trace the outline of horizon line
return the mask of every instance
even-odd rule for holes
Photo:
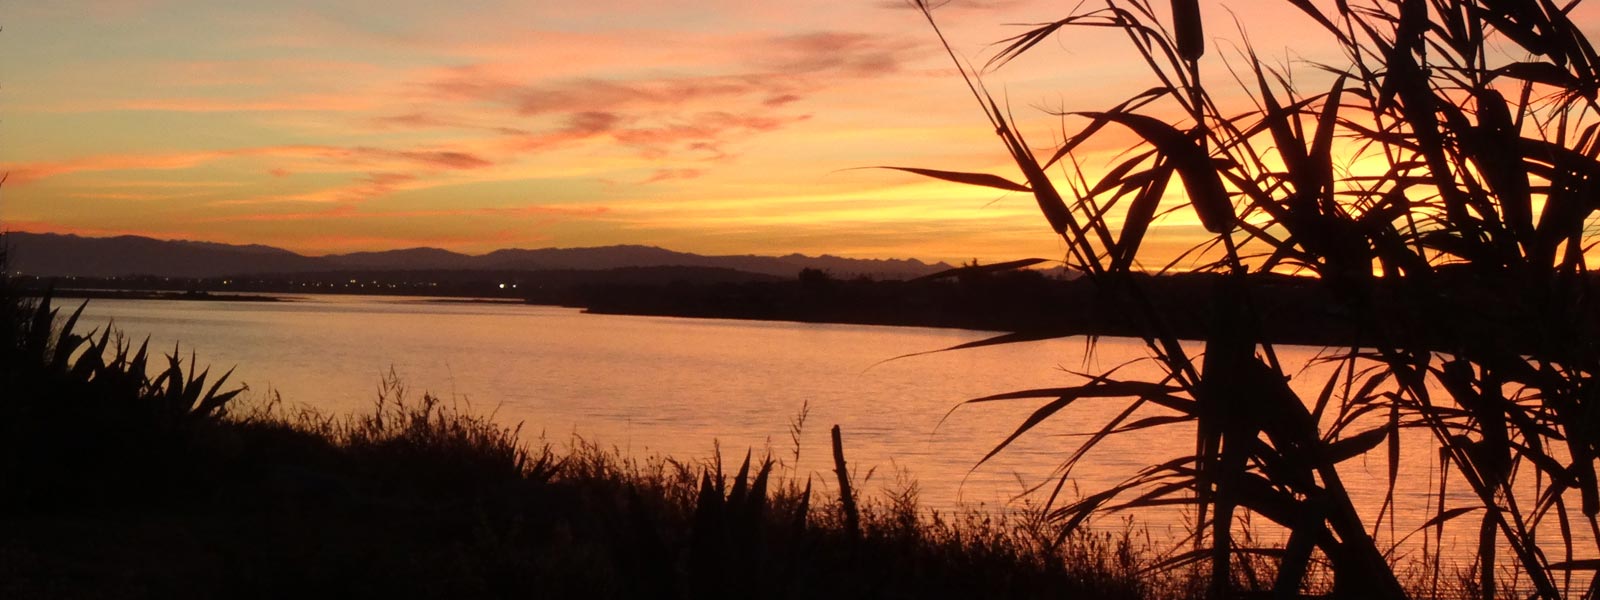
[[[197,239],[175,238],[165,238],[133,233],[94,235],[71,232],[22,229],[15,230],[0,228],[0,236],[14,234],[47,235],[85,239],[100,239],[135,238],[168,243],[209,244],[239,248],[258,247],[282,251],[308,258],[318,258],[424,250],[438,251],[466,257],[482,257],[505,251],[583,250],[610,248],[643,248],[704,257],[736,257],[783,258],[796,256],[804,258],[828,258],[856,261],[891,262],[913,262],[930,266],[942,265],[951,266],[950,262],[943,260],[928,260],[915,257],[863,258],[826,253],[814,255],[797,252],[778,254],[743,253],[739,254],[712,254],[678,250],[659,245],[640,243],[612,244],[589,246],[503,247],[481,253],[471,253],[434,246],[393,247],[385,249],[313,254],[275,245],[257,242],[237,243]]]

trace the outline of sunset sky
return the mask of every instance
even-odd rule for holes
[[[815,254],[948,260],[1056,257],[1063,251],[1028,196],[957,186],[890,171],[849,169],[882,164],[996,173],[1019,178],[920,14],[899,0],[781,2],[568,0],[347,1],[56,0],[7,3],[0,42],[0,164],[10,175],[0,194],[0,224],[9,229],[271,244],[310,254],[425,246],[475,253],[497,248],[647,244],[700,253]],[[1076,32],[985,78],[1025,122],[1032,142],[1042,147],[1060,139],[1061,122],[1042,109],[1100,110],[1152,84],[1122,38]],[[1308,21],[1281,2],[1206,3],[1212,77],[1224,78],[1235,30],[1231,7],[1265,56],[1337,59],[1303,46]],[[957,0],[936,11],[958,51],[980,65],[1021,24],[1059,18],[1073,3],[1020,0]],[[1193,236],[1194,223],[1180,217],[1155,230],[1154,236]]]

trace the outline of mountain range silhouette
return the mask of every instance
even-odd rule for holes
[[[46,277],[66,276],[95,277],[152,276],[192,278],[347,271],[424,270],[598,270],[631,267],[681,266],[722,268],[788,278],[807,268],[820,269],[839,277],[864,276],[887,279],[907,279],[951,268],[946,262],[926,263],[916,259],[862,259],[794,254],[779,256],[739,255],[706,256],[641,245],[620,245],[580,248],[501,249],[478,256],[425,247],[372,252],[308,256],[266,245],[235,245],[201,241],[161,240],[141,236],[87,237],[68,234],[14,232],[6,234],[12,269],[19,274]]]

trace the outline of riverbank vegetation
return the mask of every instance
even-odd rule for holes
[[[808,476],[758,454],[735,460],[636,459],[577,440],[561,448],[523,439],[519,432],[425,394],[417,398],[392,379],[383,386],[370,413],[334,417],[273,402],[243,403],[242,391],[177,348],[166,354],[106,331],[78,334],[77,318],[0,286],[0,458],[0,597],[17,598],[277,597],[333,594],[358,597],[811,598],[962,598],[981,597],[1186,598],[1197,590],[1193,571],[1157,569],[1161,554],[1132,530],[1061,537],[1037,514],[937,513],[917,506],[914,488],[892,496],[850,496],[849,510],[828,476]]]
[[[1210,569],[1211,597],[1231,596],[1237,570],[1251,556],[1272,556],[1279,598],[1305,591],[1313,565],[1330,568],[1335,592],[1350,598],[1402,598],[1412,594],[1387,559],[1403,538],[1419,541],[1435,566],[1446,527],[1477,541],[1474,596],[1555,598],[1600,596],[1594,573],[1600,556],[1600,427],[1600,341],[1591,333],[1600,312],[1588,263],[1595,240],[1595,182],[1600,179],[1600,56],[1570,14],[1579,2],[1451,0],[1288,2],[1335,52],[1336,64],[1274,65],[1260,60],[1246,39],[1218,62],[1206,25],[1227,22],[1220,5],[1190,1],[1107,0],[1006,39],[981,73],[950,54],[1025,183],[988,174],[906,169],[936,178],[1029,193],[1067,248],[1067,264],[1117,299],[1168,376],[1158,381],[1116,381],[1109,373],[1073,387],[1019,391],[980,400],[1040,400],[1018,435],[1084,397],[1126,396],[1129,408],[1084,446],[1110,435],[1152,436],[1178,422],[1194,428],[1191,449],[1130,474],[1127,482],[1080,500],[1053,503],[1049,516],[1067,528],[1104,507],[1187,507],[1198,512],[1189,559]],[[1058,113],[1068,123],[1061,146],[1037,155],[1015,120],[979,79],[1020,55],[1048,52],[1058,31],[1120,33],[1156,84],[1109,109]],[[1264,330],[1261,297],[1247,285],[1252,272],[1312,275],[1367,345],[1327,359],[1336,370],[1317,394],[1297,395]],[[1138,273],[1179,268],[1216,273],[1202,354],[1180,344],[1174,317],[1153,304]],[[1390,494],[1376,513],[1358,511],[1343,482],[1343,462],[1366,454],[1385,463]],[[1396,480],[1424,476],[1440,483],[1429,515],[1399,515],[1392,507]],[[1149,251],[1144,242],[1173,221],[1202,227],[1207,237],[1177,257]],[[1137,141],[1105,165],[1085,164],[1091,147],[1129,131]],[[1282,544],[1256,545],[1242,534],[1247,514],[1284,532]],[[1425,452],[1402,451],[1408,429],[1429,441]],[[1166,414],[1129,421],[1141,407]],[[932,3],[919,2],[937,32]]]

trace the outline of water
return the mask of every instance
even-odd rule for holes
[[[382,376],[392,369],[413,392],[427,390],[559,443],[574,434],[635,455],[659,453],[687,459],[709,457],[717,440],[728,455],[751,447],[794,463],[790,426],[805,409],[798,469],[825,475],[832,468],[827,429],[837,423],[844,431],[848,457],[863,470],[878,467],[874,479],[887,480],[896,469],[910,472],[930,504],[1002,503],[1046,477],[1071,448],[1063,436],[1089,431],[1125,405],[1125,400],[1095,400],[1026,436],[980,469],[974,464],[1040,403],[1031,399],[963,408],[940,420],[964,399],[1017,389],[1081,383],[1061,369],[1097,370],[1143,356],[1142,346],[1122,340],[1101,343],[1095,363],[1083,364],[1083,341],[1040,342],[885,360],[984,338],[985,333],[946,329],[595,315],[554,307],[351,296],[313,296],[291,303],[95,300],[85,313],[85,328],[112,322],[135,340],[149,334],[153,347],[169,352],[175,341],[219,369],[237,366],[232,380],[247,384],[256,396],[271,390],[286,400],[338,414],[369,409]],[[1147,443],[1108,448],[1096,466],[1128,473],[1151,451]]]
[[[415,393],[425,390],[523,428],[524,436],[567,444],[575,435],[634,456],[661,454],[683,459],[709,458],[715,443],[736,459],[748,448],[783,459],[795,475],[827,489],[832,484],[829,427],[841,425],[849,461],[859,474],[872,470],[870,494],[903,490],[914,481],[925,507],[1017,508],[1022,492],[1052,480],[1056,468],[1081,442],[1129,405],[1126,399],[1083,399],[1052,417],[980,467],[977,462],[1047,399],[1003,401],[956,408],[965,399],[1014,390],[1082,384],[1075,372],[1100,373],[1117,366],[1121,380],[1160,378],[1142,341],[1102,338],[1088,360],[1082,337],[888,359],[982,339],[990,333],[945,329],[594,315],[564,308],[510,304],[442,302],[423,298],[314,296],[280,303],[134,300],[95,300],[85,313],[84,329],[112,322],[135,340],[148,335],[154,348],[170,350],[176,341],[219,370],[237,365],[232,381],[247,384],[257,399],[276,392],[287,402],[337,414],[368,410],[384,375],[392,370]],[[1075,469],[1064,494],[1069,499],[1117,484],[1144,466],[1193,452],[1193,428],[1181,425],[1107,439]],[[1432,515],[1437,483],[1432,445],[1421,432],[1402,445],[1407,469],[1396,500],[1400,526],[1382,538],[1401,538]],[[1375,518],[1385,490],[1386,463],[1375,455],[1346,462],[1339,467],[1366,521]],[[1158,535],[1180,535],[1186,515],[1180,509],[1140,513],[1139,520]],[[1326,368],[1308,368],[1290,382],[1305,397],[1313,397],[1328,376]],[[1470,557],[1477,519],[1453,527],[1455,553]],[[1288,347],[1279,350],[1285,364],[1307,365],[1319,349]],[[1471,505],[1463,484],[1455,481],[1449,507]],[[791,440],[791,425],[805,411],[798,445]],[[1138,410],[1128,421],[1165,413],[1154,407]]]

